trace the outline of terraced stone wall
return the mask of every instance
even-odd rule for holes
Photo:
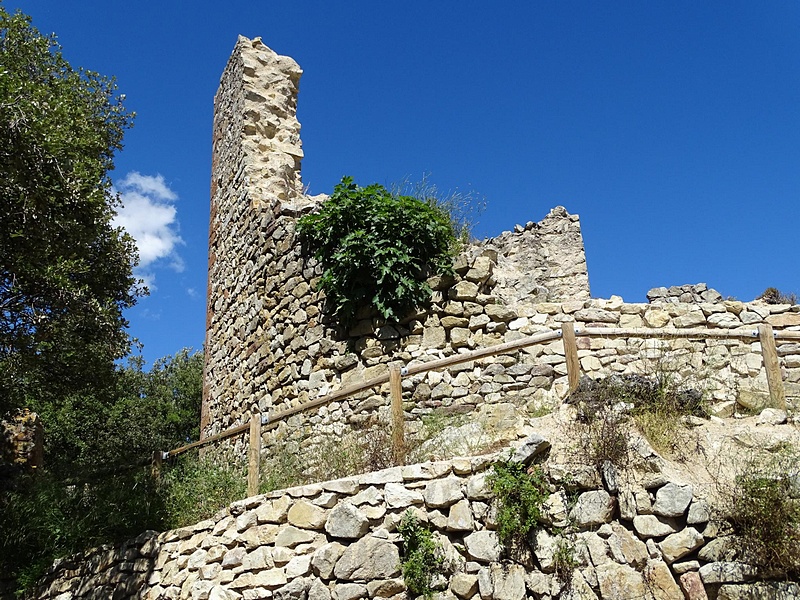
[[[759,582],[754,568],[737,560],[733,540],[712,518],[713,509],[699,490],[660,471],[660,459],[643,445],[638,450],[638,460],[647,466],[647,476],[630,482],[606,468],[602,479],[594,467],[545,462],[543,467],[552,491],[543,506],[542,518],[529,537],[532,551],[515,552],[513,561],[497,536],[493,500],[487,481],[487,471],[497,455],[397,467],[364,475],[285,490],[236,502],[210,519],[182,529],[161,533],[149,532],[118,547],[107,547],[57,562],[32,596],[43,600],[69,598],[255,600],[352,600],[409,597],[401,572],[402,541],[396,526],[408,510],[431,532],[444,560],[431,581],[439,600],[516,600],[656,598],[681,599],[788,598],[800,593],[797,583]],[[533,433],[515,456],[524,461],[546,450],[550,443]]]

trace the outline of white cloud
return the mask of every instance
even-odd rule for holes
[[[136,271],[137,276],[142,277],[149,288],[154,289],[155,275],[153,269],[164,264],[175,271],[180,272],[184,269],[184,262],[177,252],[177,246],[184,244],[178,232],[177,210],[173,204],[179,198],[168,186],[161,175],[149,176],[132,171],[116,185],[120,194],[121,206],[113,221],[114,225],[122,227],[135,239],[140,257],[140,263]]]

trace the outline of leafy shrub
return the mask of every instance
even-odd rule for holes
[[[430,530],[423,526],[415,515],[409,510],[404,515],[398,527],[402,540],[402,555],[401,564],[403,577],[408,590],[416,596],[432,597],[433,593],[432,585],[434,576],[441,570],[444,564],[444,557],[441,549],[435,541]]]
[[[298,222],[298,231],[307,247],[321,263],[323,272],[317,287],[326,293],[331,313],[342,325],[349,326],[360,308],[373,307],[386,319],[400,320],[416,307],[430,302],[431,290],[426,281],[431,274],[449,272],[452,268],[451,257],[457,246],[456,232],[446,212],[431,203],[409,196],[393,195],[382,186],[375,184],[362,188],[355,184],[351,177],[344,177],[318,212],[302,217]]]
[[[797,487],[800,476],[796,452],[782,452],[778,456],[760,460],[754,459],[747,462],[736,477],[734,485],[722,493],[724,508],[734,528],[739,551],[743,560],[759,568],[765,576],[796,579],[800,576],[800,555],[797,550],[800,546],[800,502],[797,498]]]
[[[488,484],[497,502],[497,524],[499,537],[502,543],[508,547],[520,546],[527,535],[540,519],[542,506],[549,496],[549,488],[544,471],[540,466],[536,465],[529,470],[521,463],[509,459],[495,462],[487,479]]]
[[[113,387],[100,391],[70,394],[36,407],[45,427],[44,466],[28,474],[9,477],[0,482],[0,571],[13,578],[21,589],[33,582],[54,559],[105,543],[112,543],[136,536],[146,529],[164,529],[174,524],[193,522],[198,511],[207,514],[193,505],[208,503],[205,490],[190,478],[215,477],[207,466],[190,469],[185,459],[174,470],[165,465],[164,478],[159,483],[152,478],[149,467],[153,451],[172,448],[197,435],[201,398],[202,354],[184,350],[173,356],[157,361],[150,372],[143,372],[141,361],[134,358],[129,366],[116,369]],[[185,471],[190,481],[180,481]]]

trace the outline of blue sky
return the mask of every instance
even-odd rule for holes
[[[127,106],[139,115],[116,162],[115,184],[127,200],[127,225],[137,232],[152,293],[128,313],[131,333],[142,341],[147,362],[189,346],[199,349],[204,337],[212,107],[218,81],[238,34],[262,38],[274,51],[294,57],[303,69],[298,112],[304,145],[303,179],[313,193],[329,192],[345,173],[363,185],[429,177],[441,190],[474,191],[488,203],[473,233],[491,237],[520,223],[539,220],[556,204],[581,215],[592,295],[644,302],[649,287],[705,282],[727,296],[750,301],[768,286],[799,293],[798,236],[800,181],[800,3],[720,1],[537,2],[419,2],[244,1],[208,2],[5,0],[6,9],[22,9],[43,33],[55,32],[70,63],[116,77]]]

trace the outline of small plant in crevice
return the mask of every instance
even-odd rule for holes
[[[523,464],[509,458],[494,463],[487,479],[487,483],[495,498],[497,509],[496,519],[498,536],[503,544],[513,552],[523,548],[526,537],[542,517],[542,506],[550,496],[549,487],[544,470],[538,464],[528,468]]]
[[[555,574],[557,578],[565,587],[564,592],[568,592],[570,588],[574,571],[579,565],[579,563],[575,556],[575,548],[570,540],[562,536],[558,539],[553,556],[553,561],[555,569]]]
[[[401,569],[405,583],[409,591],[415,596],[422,596],[427,599],[431,598],[434,592],[433,583],[435,577],[444,567],[444,553],[434,539],[431,531],[420,522],[413,512],[409,510],[404,515],[398,526],[398,531],[402,539],[402,548]]]
[[[739,470],[732,485],[721,490],[722,507],[736,534],[736,545],[742,560],[758,568],[765,577],[797,579],[800,575],[800,497],[800,464],[798,451],[784,450],[771,457],[748,460]]]

